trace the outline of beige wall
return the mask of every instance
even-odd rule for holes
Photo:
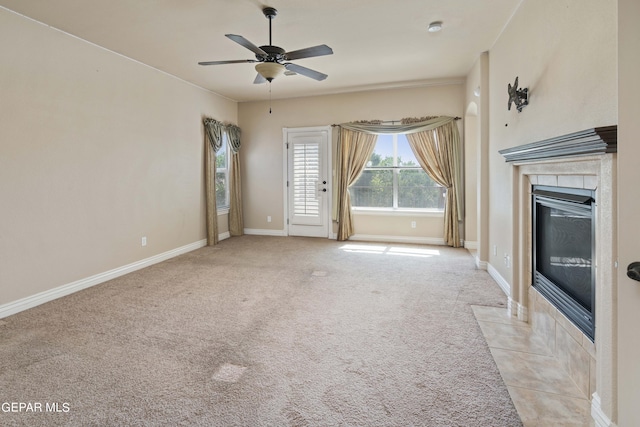
[[[619,28],[619,121],[618,138],[619,144],[618,167],[619,188],[618,231],[619,248],[618,305],[618,373],[619,389],[618,426],[640,426],[640,385],[640,335],[637,330],[640,323],[640,283],[629,279],[626,275],[627,266],[632,262],[640,261],[640,228],[638,224],[638,213],[640,209],[640,201],[638,197],[638,185],[640,181],[640,169],[637,162],[640,157],[640,145],[637,140],[640,133],[640,108],[637,103],[640,98],[640,85],[638,81],[638,71],[640,67],[640,3],[636,0],[620,0],[618,4]]]
[[[482,86],[481,82],[482,78],[481,59],[479,58],[476,62],[467,76],[465,95],[464,138],[464,157],[465,167],[464,171],[465,215],[465,241],[473,241],[477,246],[478,236],[478,226],[477,215],[479,202],[478,198],[479,192],[479,174],[480,170],[479,165],[480,160],[479,153],[480,140],[481,136],[480,107],[480,96],[476,96],[474,92]]]
[[[0,305],[144,259],[204,239],[203,138],[201,118],[206,115],[233,122],[237,122],[237,104],[138,63],[4,10],[0,9],[0,237]],[[148,246],[141,247],[141,236],[147,236]]]
[[[504,255],[512,256],[514,245],[514,224],[511,206],[513,180],[511,166],[505,163],[498,150],[597,126],[617,124],[616,31],[616,0],[524,0],[515,15],[490,52],[490,174],[489,241],[491,247],[489,261],[504,279],[513,284],[513,271],[505,265]],[[514,107],[507,111],[507,83],[514,84],[515,76],[519,76],[519,88],[529,87],[530,95],[529,105],[519,114]],[[497,255],[492,254],[494,245],[497,249]]]
[[[465,137],[465,184],[466,198],[465,227],[467,231],[468,239],[476,241],[476,260],[478,265],[485,269],[489,258],[489,203],[490,199],[489,176],[489,121],[490,115],[489,101],[491,88],[489,82],[489,52],[483,52],[479,57],[467,76],[466,86]],[[474,92],[477,88],[481,89],[478,97]]]
[[[243,197],[246,228],[279,232],[284,229],[283,160],[283,128],[330,125],[357,120],[396,120],[406,117],[438,115],[464,116],[464,81],[460,79],[452,84],[440,84],[426,87],[362,92],[272,101],[272,114],[269,114],[269,101],[239,103],[238,114],[239,125],[242,129],[243,143],[242,159],[243,163]],[[354,217],[356,234],[416,237],[442,238],[442,216],[391,217],[363,215]],[[418,226],[414,229],[410,229],[410,222],[415,220]],[[277,93],[278,81],[272,87],[273,93]],[[267,222],[267,216],[272,216],[272,223]]]

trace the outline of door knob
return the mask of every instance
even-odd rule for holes
[[[638,281],[640,281],[640,262],[632,262],[627,268],[627,276],[632,279]]]

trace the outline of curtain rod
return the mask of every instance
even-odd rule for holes
[[[392,124],[401,123],[402,120],[385,120],[387,121],[382,121],[379,123],[388,123]],[[461,117],[456,116],[455,118],[454,116],[454,120],[461,120]],[[340,126],[340,124],[332,124],[331,126],[333,127]]]

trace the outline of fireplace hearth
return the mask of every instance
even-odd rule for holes
[[[595,192],[591,190],[535,185],[532,192],[532,222],[533,286],[573,323],[593,341],[595,328],[595,223],[593,219],[595,198]]]

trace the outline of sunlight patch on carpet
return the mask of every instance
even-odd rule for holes
[[[441,255],[439,250],[435,249],[431,249],[411,247],[388,246],[359,244],[346,244],[340,248],[346,252],[366,253],[370,254],[389,255],[401,256],[424,257],[432,257]]]
[[[226,364],[221,365],[213,376],[212,378],[217,381],[221,381],[230,383],[234,383],[238,381],[244,372],[247,368],[245,367],[228,363],[224,363]]]

